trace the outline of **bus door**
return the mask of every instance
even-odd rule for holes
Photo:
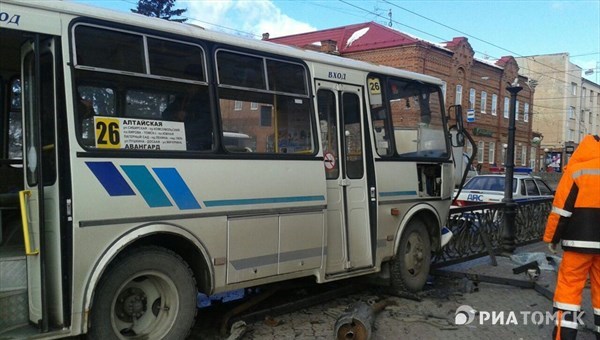
[[[360,87],[317,80],[317,101],[327,187],[327,274],[333,274],[373,266],[372,245],[369,218],[369,202],[364,151],[363,100],[363,92]]]
[[[48,324],[57,325],[63,324],[61,290],[60,230],[59,228],[56,136],[56,102],[55,41],[51,39],[42,40],[37,36],[34,40],[25,43],[21,49],[22,101],[23,109],[24,155],[23,160],[25,177],[24,190],[20,194],[25,246],[27,258],[27,269],[29,316],[31,322],[41,327],[42,331],[48,331]]]

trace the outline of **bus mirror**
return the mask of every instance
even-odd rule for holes
[[[464,132],[459,130],[454,127],[453,126],[450,130],[451,139],[451,143],[453,147],[463,147],[465,144],[465,139]]]
[[[448,123],[450,126],[451,135],[452,139],[452,147],[461,147],[465,145],[465,139],[463,123],[462,114],[462,105],[453,105],[448,108]]]

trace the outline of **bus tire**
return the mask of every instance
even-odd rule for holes
[[[146,246],[134,249],[118,257],[102,277],[96,289],[90,317],[89,339],[125,339],[129,337],[140,339],[186,339],[195,320],[197,287],[193,274],[189,266],[179,255],[165,248],[153,246]]]
[[[390,271],[391,287],[399,291],[417,292],[421,291],[427,280],[429,273],[431,261],[431,241],[425,223],[419,219],[409,222],[401,236],[396,256],[391,262]]]

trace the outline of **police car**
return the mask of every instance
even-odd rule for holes
[[[489,203],[501,203],[504,197],[505,178],[505,174],[499,173],[484,175],[477,175],[470,179],[464,186],[460,194],[455,203],[458,206],[466,206]],[[513,198],[515,202],[531,199],[553,197],[554,191],[540,177],[532,176],[530,168],[515,168],[513,176],[512,191],[513,189]]]

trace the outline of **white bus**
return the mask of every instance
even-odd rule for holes
[[[447,217],[454,186],[449,120],[444,109],[440,79],[320,53],[205,30],[197,27],[59,1],[0,1],[1,152],[0,239],[0,338],[21,337],[55,338],[84,334],[94,339],[130,338],[183,339],[188,333],[197,313],[196,295],[200,292],[207,295],[303,277],[313,277],[320,283],[368,274],[388,276],[395,288],[418,292],[427,280],[431,254],[442,246],[440,231]]]

